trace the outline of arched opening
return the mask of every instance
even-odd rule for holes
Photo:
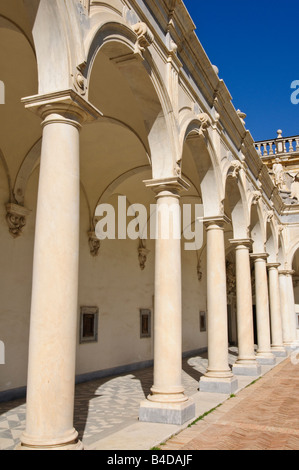
[[[220,209],[220,204],[218,192],[218,180],[216,174],[216,169],[211,156],[212,149],[208,136],[199,135],[200,123],[196,121],[192,121],[185,131],[185,136],[182,148],[182,155],[181,166],[182,178],[188,182],[190,186],[189,191],[180,198],[183,211],[189,204],[193,222],[200,217],[201,241],[194,251],[186,251],[182,243],[183,312],[183,341],[184,351],[208,349],[208,323],[207,300],[207,242],[206,233],[203,222],[203,217],[218,216]],[[192,223],[192,232],[196,233],[195,223]]]
[[[104,114],[97,121],[82,128],[80,141],[81,177],[85,198],[81,202],[81,228],[79,298],[80,307],[93,306],[98,309],[98,342],[78,345],[76,375],[121,367],[137,368],[153,360],[154,249],[154,240],[131,239],[127,230],[135,218],[127,210],[134,204],[142,205],[149,218],[151,211],[150,205],[155,203],[155,194],[145,186],[144,181],[161,176],[170,176],[167,160],[170,146],[161,103],[143,61],[132,52],[131,43],[137,37],[128,29],[125,36],[122,28],[111,25],[99,32],[91,46],[86,74],[88,85],[88,100]],[[98,222],[106,217],[106,212],[97,218],[97,207],[103,204],[115,218],[115,237],[102,240],[92,255],[88,241],[88,234],[95,231]],[[146,326],[150,326],[148,334],[143,333]],[[120,219],[126,223],[125,227],[120,227]],[[145,311],[150,313],[149,318],[142,315]],[[80,321],[78,317],[78,326],[80,330]],[[114,27],[114,40],[112,31]]]
[[[295,306],[296,323],[297,335],[297,339],[299,339],[299,248],[298,248],[295,253],[293,257],[292,268],[294,272],[293,277],[294,296]]]
[[[228,322],[228,341],[231,346],[238,346],[238,330],[236,286],[237,286],[236,271],[236,259],[234,241],[239,240],[244,240],[248,239],[248,219],[246,211],[245,198],[241,180],[234,172],[233,168],[228,171],[226,182],[224,205],[224,212],[230,223],[227,229],[226,236],[226,264],[227,286],[227,300]]]
[[[1,130],[0,145],[0,215],[2,222],[0,226],[0,236],[2,241],[0,246],[1,264],[0,274],[1,282],[1,297],[0,320],[1,339],[5,344],[8,359],[1,369],[0,391],[11,389],[17,389],[26,385],[26,380],[31,292],[31,287],[35,216],[37,196],[37,185],[31,186],[27,195],[20,204],[16,200],[13,189],[18,172],[26,155],[35,142],[41,137],[40,119],[27,111],[21,101],[24,97],[36,94],[38,90],[38,73],[34,45],[30,27],[22,1],[0,3],[0,56],[1,66],[0,79],[5,87],[5,101],[0,107],[0,126]],[[12,237],[6,218],[8,202],[25,206],[31,211],[26,220],[26,224],[22,229],[22,235],[17,238]]]

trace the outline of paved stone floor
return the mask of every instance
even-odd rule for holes
[[[299,365],[294,365],[291,360],[287,359],[254,384],[238,393],[236,397],[231,398],[196,424],[183,431],[168,441],[160,448],[166,451],[177,450],[299,450]]]
[[[149,393],[152,383],[153,371],[151,367],[143,370],[132,372],[115,377],[109,377],[76,385],[74,425],[84,446],[88,450],[112,449],[119,450],[144,450],[160,443],[177,433],[190,423],[186,423],[183,427],[150,423],[140,423],[138,420],[139,404]],[[234,401],[228,400],[229,396],[217,394],[198,392],[198,383],[201,376],[206,370],[208,361],[206,355],[202,355],[183,359],[183,382],[186,394],[195,399],[197,417],[220,403],[224,403],[223,407],[232,405]],[[19,442],[21,435],[25,428],[26,408],[25,399],[6,403],[0,403],[0,450],[13,450]],[[299,369],[294,367],[289,369],[292,374],[292,385],[289,391],[284,392],[289,398],[296,393],[295,385],[299,386],[296,377],[296,372],[299,377]],[[229,361],[231,365],[235,362],[237,354],[236,348],[230,348],[229,355]],[[239,377],[240,388],[244,388],[253,378]],[[274,389],[272,395],[269,391],[269,400],[275,397]],[[267,373],[270,368],[263,366],[263,372]],[[255,403],[256,410],[260,410],[260,403]],[[289,379],[285,376],[280,386]],[[297,436],[295,426],[292,436]],[[173,441],[167,445],[173,446],[176,441]],[[296,413],[299,417],[299,405]],[[275,415],[277,409],[272,411]],[[238,411],[234,420],[238,417]],[[267,404],[271,407],[271,402]],[[249,393],[245,391],[241,393]]]
[[[74,425],[84,445],[89,448],[96,442],[135,423],[138,419],[139,407],[140,402],[149,394],[153,379],[153,368],[149,368],[118,376],[100,379],[76,385],[75,402]],[[13,450],[18,442],[25,427],[26,409],[25,398],[11,402],[0,403],[0,450]],[[183,380],[186,391],[189,397],[197,392],[199,378],[206,369],[208,360],[204,357],[196,357],[183,360]]]

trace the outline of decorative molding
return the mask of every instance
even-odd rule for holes
[[[6,219],[9,227],[9,231],[13,238],[17,238],[22,234],[22,230],[25,226],[27,221],[27,217],[30,213],[30,211],[24,207],[13,203],[6,204],[6,212],[7,210]]]
[[[230,161],[231,169],[229,173],[229,177],[230,176],[235,179],[238,179],[240,174],[240,172],[243,168],[243,166],[241,162],[237,160],[235,160],[231,162]]]
[[[88,232],[89,239],[89,243],[90,253],[93,257],[97,257],[99,252],[100,246],[100,241],[96,235],[94,231],[89,231],[91,232]]]
[[[238,115],[243,125],[245,126],[246,122],[245,124],[245,120],[247,116],[245,113],[238,109],[237,112]]]
[[[269,210],[267,213],[267,222],[271,222],[274,216],[274,212],[273,210]]]
[[[136,51],[138,53],[142,53],[152,44],[154,40],[154,36],[146,24],[146,23],[142,22],[138,22],[138,23],[132,26],[132,28],[137,36]]]
[[[200,261],[199,261],[197,265],[197,273],[198,281],[201,282],[203,274]]]
[[[139,246],[138,249],[138,257],[140,268],[143,271],[145,269],[145,265],[147,260],[147,257],[150,251],[147,249],[146,248],[146,244],[145,240],[140,240]]]
[[[212,124],[212,122],[208,114],[204,113],[200,113],[198,116],[198,120],[200,121],[201,125],[199,131],[199,135],[204,135],[204,134]]]
[[[262,195],[261,191],[254,191],[253,194],[252,203],[253,205],[257,205],[259,200],[261,199]]]

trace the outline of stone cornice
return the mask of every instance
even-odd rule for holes
[[[222,228],[226,225],[231,223],[231,221],[227,216],[223,215],[218,215],[220,216],[215,216],[205,217],[199,220],[202,221],[207,228],[213,225],[214,225],[218,226]]]
[[[21,100],[25,107],[41,117],[44,120],[49,114],[56,113],[63,113],[77,116],[79,121],[84,122],[91,122],[102,116],[102,113],[73,90],[69,89],[55,92],[43,95],[36,95],[24,98]]]
[[[146,187],[150,188],[157,194],[163,191],[173,191],[178,193],[178,194],[184,191],[187,191],[190,187],[188,183],[180,177],[174,177],[165,178],[149,180],[145,180],[144,183]]]
[[[251,255],[250,253],[250,258],[254,260],[252,261],[263,260],[268,260],[266,259],[270,256],[269,255],[268,253],[252,253]]]
[[[253,240],[249,238],[247,239],[230,239],[229,241],[232,246],[235,246],[236,249],[241,246],[244,246],[250,249],[251,249],[253,244]]]

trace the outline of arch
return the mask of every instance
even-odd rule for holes
[[[11,178],[7,162],[1,149],[0,150],[0,161],[2,164],[7,180],[8,189],[9,197],[10,201],[12,198],[12,189]]]
[[[30,176],[34,169],[39,163],[41,153],[41,149],[42,139],[39,139],[33,146],[30,150],[25,157],[17,175],[14,187],[13,194],[14,192],[14,197],[18,204],[23,205],[24,201],[27,184]]]
[[[275,263],[277,262],[278,252],[278,237],[276,228],[272,217],[271,220],[268,220],[266,228],[266,251],[269,255],[268,262],[271,263]]]
[[[251,237],[253,241],[253,253],[265,253],[266,235],[265,225],[264,223],[262,209],[260,201],[256,201],[252,203],[250,210],[251,214],[250,215],[250,229]]]
[[[222,190],[221,185],[221,174],[216,152],[211,139],[207,130],[203,132],[202,123],[199,119],[193,117],[193,120],[186,120],[182,125],[180,134],[181,158],[181,163],[182,171],[184,171],[184,154],[187,145],[195,163],[200,182],[200,187],[202,200],[204,207],[204,217],[221,215],[222,210],[221,197]]]
[[[299,250],[299,241],[297,240],[295,240],[290,247],[288,251],[288,253],[287,254],[285,249],[284,251],[285,257],[284,255],[285,263],[285,268],[288,269],[292,269],[293,262],[297,251]]]
[[[246,189],[240,173],[240,166],[230,161],[226,174],[225,185],[224,213],[231,219],[234,239],[247,239],[249,236],[249,215],[246,194]]]
[[[148,50],[141,50],[138,41],[138,37],[131,27],[117,19],[112,21],[111,17],[93,33],[92,38],[88,46],[87,63],[84,73],[87,83],[88,99],[103,112],[104,118],[115,119],[131,128],[142,142],[149,156],[152,166],[153,178],[161,178],[169,176],[173,176],[178,158],[178,138],[174,116],[167,90],[157,65]],[[110,100],[109,107],[98,100],[99,105],[92,94],[92,76],[96,71],[96,60],[102,60],[105,65],[100,71],[107,73],[114,68],[114,77],[118,73],[124,78],[122,86],[129,88],[132,97],[130,114],[126,113],[121,114],[121,105],[123,98],[120,94],[120,90],[114,88],[114,92],[119,96],[118,106],[113,106],[113,100]],[[141,119],[134,119],[134,106]],[[100,80],[105,80],[102,75]]]

